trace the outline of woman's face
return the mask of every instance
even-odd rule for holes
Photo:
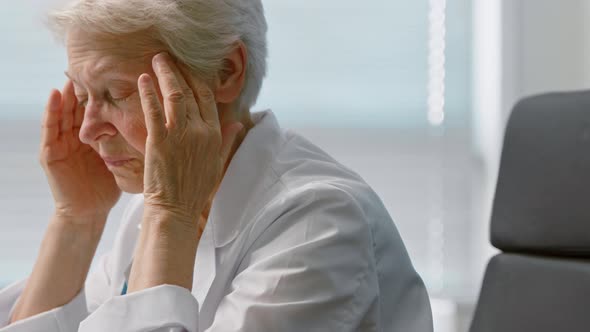
[[[77,30],[69,33],[67,42],[68,60],[67,74],[73,82],[75,91],[80,107],[85,107],[84,119],[80,129],[80,138],[82,142],[91,146],[104,160],[109,170],[114,174],[117,184],[123,191],[131,193],[143,193],[143,180],[145,145],[147,133],[137,85],[138,78],[143,72],[155,77],[152,67],[152,57],[163,50],[148,43],[139,35],[118,39],[112,37],[100,36]]]

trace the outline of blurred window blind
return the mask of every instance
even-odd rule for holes
[[[283,121],[292,125],[309,125],[309,118],[318,126],[373,127],[426,127],[428,72],[428,0],[402,1],[378,0],[355,1],[349,0],[327,0],[308,2],[292,0],[265,0],[264,4],[269,25],[269,71],[256,109],[272,108]],[[0,105],[8,105],[1,117],[36,117],[51,88],[60,86],[64,79],[63,71],[66,67],[65,51],[43,25],[43,13],[54,1],[26,0],[5,3],[0,11],[0,38],[3,50],[0,54]],[[466,126],[468,114],[470,67],[470,28],[464,25],[470,15],[464,0],[448,4],[446,42],[446,110],[450,116],[450,125]]]
[[[257,108],[272,108],[282,120],[295,126],[312,124],[323,127],[394,127],[413,128],[427,126],[429,0],[402,1],[380,0],[352,1],[348,0],[327,0],[308,2],[293,0],[264,1],[269,25],[270,56],[268,76]],[[456,1],[447,6],[446,57],[447,76],[446,105],[450,126],[466,126],[468,118],[470,65],[469,55],[470,38],[468,1]]]

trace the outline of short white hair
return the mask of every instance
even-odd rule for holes
[[[150,31],[151,37],[164,44],[172,55],[204,79],[211,80],[224,66],[223,60],[234,48],[240,40],[247,48],[247,62],[245,83],[238,105],[242,107],[250,107],[255,104],[261,89],[262,82],[266,74],[267,43],[266,39],[267,25],[261,0],[74,0],[63,8],[50,12],[48,18],[49,27],[62,41],[66,40],[68,31],[72,28],[80,28],[88,32],[122,35],[145,31]]]

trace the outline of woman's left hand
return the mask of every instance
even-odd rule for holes
[[[242,123],[232,123],[222,128],[219,119],[214,95],[208,86],[177,66],[168,54],[162,53],[154,57],[153,64],[165,105],[161,104],[153,79],[147,73],[141,76],[138,83],[148,134],[145,153],[144,192],[146,209],[153,215],[162,215],[165,219],[187,224],[182,226],[196,227],[202,213],[220,182],[223,175],[225,163],[238,134],[243,128]]]

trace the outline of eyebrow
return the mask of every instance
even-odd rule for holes
[[[112,78],[108,79],[109,82],[120,83],[128,84],[134,82],[134,80],[128,79],[124,79],[120,77],[118,78]],[[74,75],[73,75],[66,70],[64,73],[67,77],[75,83],[79,85],[81,85],[74,77]],[[103,72],[106,70],[102,70]]]

